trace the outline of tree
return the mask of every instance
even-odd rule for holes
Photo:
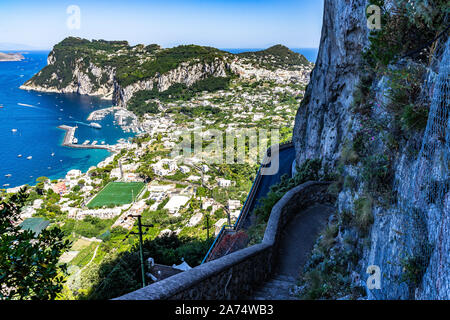
[[[40,177],[36,179],[36,182],[39,182],[36,185],[36,192],[41,195],[43,194],[44,190],[45,182],[49,180],[47,177]]]
[[[31,230],[22,230],[19,225],[19,214],[21,209],[27,201],[26,188],[22,188],[17,194],[11,196],[8,200],[0,199],[0,299],[13,300],[19,299],[54,300],[62,290],[66,271],[66,264],[58,265],[59,258],[71,245],[70,241],[64,239],[64,233],[57,227],[42,231],[38,236]]]

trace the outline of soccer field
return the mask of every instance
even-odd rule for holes
[[[133,202],[133,198],[137,198],[145,186],[145,183],[141,182],[111,182],[102,190],[97,194],[97,196],[90,201],[87,206],[89,209],[100,207],[112,205],[118,205],[129,204]]]

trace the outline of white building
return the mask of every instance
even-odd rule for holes
[[[192,216],[187,225],[188,227],[192,227],[199,224],[203,216],[204,215],[200,212],[199,212]]]
[[[115,168],[111,170],[110,174],[110,178],[113,178],[122,179],[122,174],[120,168]]]
[[[188,177],[187,180],[190,181],[195,181],[193,182],[197,181],[200,181],[201,179],[201,177],[200,176],[196,176],[192,175]]]
[[[190,168],[186,166],[180,166],[180,171],[184,174],[188,173],[190,172]]]
[[[213,207],[215,203],[214,199],[209,198],[205,198],[204,200],[203,198],[202,206],[202,210],[206,210],[210,207]]]
[[[83,173],[79,170],[74,169],[72,170],[71,170],[67,173],[66,178],[67,180],[80,177],[82,174]]]
[[[225,225],[227,223],[227,219],[225,218],[218,220],[215,224],[215,235],[217,236],[221,229],[223,225]]]
[[[222,178],[220,178],[216,181],[218,181],[219,188],[220,187],[226,188],[231,186],[231,180],[227,180]]]
[[[228,200],[228,208],[231,212],[231,210],[236,210],[240,208],[241,204],[239,200]]]
[[[172,214],[176,214],[182,207],[186,205],[186,204],[190,199],[191,198],[184,196],[180,196],[179,195],[171,197],[167,204],[164,207],[164,209],[166,209]]]
[[[173,184],[161,185],[152,183],[148,185],[148,191],[153,192],[168,192],[175,189],[177,185]]]
[[[170,174],[176,171],[178,168],[176,161],[177,160],[167,159],[161,159],[161,160],[157,162],[158,163],[152,165],[152,167],[156,175],[165,176]]]

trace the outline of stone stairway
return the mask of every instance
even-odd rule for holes
[[[251,299],[258,300],[298,300],[291,292],[291,290],[296,284],[296,280],[308,257],[321,230],[325,228],[327,224],[329,216],[335,211],[334,207],[319,204],[308,208],[291,220],[283,232],[278,253],[277,270],[272,278],[267,281],[254,291]]]
[[[252,299],[255,300],[297,300],[297,298],[291,293],[291,289],[295,286],[295,278],[290,276],[282,275],[275,275],[273,278],[264,283],[264,285],[254,292]]]

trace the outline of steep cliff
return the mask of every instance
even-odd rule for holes
[[[322,159],[323,170],[335,173],[336,181],[329,190],[338,196],[337,214],[330,219],[328,228],[318,240],[305,270],[300,292],[310,298],[350,299],[360,297],[371,299],[450,299],[450,231],[449,227],[450,179],[449,61],[450,57],[450,45],[448,39],[448,8],[444,1],[431,1],[425,11],[419,1],[376,1],[383,8],[383,25],[381,31],[371,32],[367,29],[366,6],[374,1],[354,0],[338,1],[326,0],[320,52],[305,98],[298,111],[294,132],[297,165],[308,159]],[[368,266],[376,266],[381,272],[380,287],[375,289],[367,286]]]
[[[303,56],[280,45],[258,52],[258,59],[245,55],[236,55],[213,48],[192,45],[163,49],[157,45],[146,46],[142,45],[131,46],[125,41],[88,40],[70,37],[55,45],[48,57],[48,65],[33,77],[22,85],[22,89],[48,92],[65,93],[75,93],[100,96],[106,99],[112,99],[117,105],[126,107],[134,96],[139,92],[156,90],[162,93],[178,83],[190,87],[200,80],[229,77],[235,75],[240,77],[272,80],[277,81],[308,81],[312,65]]]
[[[354,88],[360,79],[358,73],[361,61],[361,52],[368,42],[368,33],[364,12],[365,0],[347,0],[345,1],[325,1],[325,7],[320,48],[316,65],[311,75],[311,81],[307,89],[304,101],[298,111],[294,131],[293,139],[297,153],[296,161],[301,164],[306,159],[323,157],[327,162],[335,163],[338,156],[343,139],[348,135],[348,125],[350,121],[349,111]]]

